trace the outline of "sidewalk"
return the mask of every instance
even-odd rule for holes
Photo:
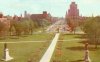
[[[50,60],[52,56],[55,49],[56,44],[58,40],[60,34],[58,33],[57,33],[52,41],[52,42],[47,50],[41,59],[40,62],[50,62]]]

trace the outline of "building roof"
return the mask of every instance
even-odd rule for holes
[[[31,18],[40,19],[44,18],[43,15],[44,14],[33,14],[32,13]]]

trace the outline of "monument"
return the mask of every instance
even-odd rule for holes
[[[89,55],[88,44],[87,42],[85,45],[85,53],[84,62],[91,62]]]
[[[10,56],[9,53],[9,49],[7,48],[7,44],[5,42],[4,47],[4,55],[2,60],[5,61],[9,61],[13,59],[14,58]]]

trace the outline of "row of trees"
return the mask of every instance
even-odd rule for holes
[[[88,36],[86,36],[89,40],[90,42],[91,40],[91,43],[95,44],[95,48],[97,48],[97,47],[100,42],[100,17],[91,17],[93,18],[88,18],[84,24],[83,23],[82,29],[86,34]]]
[[[7,27],[2,21],[1,23],[0,21],[0,33],[1,37],[4,35],[5,31],[7,31],[7,33],[5,34],[10,35],[16,35],[14,36],[27,35],[32,34],[35,30],[36,29],[38,28],[47,26],[49,24],[48,20],[43,19],[43,20],[38,21],[34,21],[30,19],[26,18],[21,18],[20,20],[12,19],[10,19],[10,28],[9,26],[8,30],[9,31],[3,29]],[[4,27],[5,25],[6,27]],[[1,34],[2,34],[2,35],[1,36]]]
[[[25,19],[19,21],[13,20],[11,22],[10,27],[9,32],[10,30],[10,35],[17,35],[18,36],[22,34],[26,35],[31,34],[32,34],[34,28],[36,28],[36,23],[35,23],[31,20],[23,20]]]

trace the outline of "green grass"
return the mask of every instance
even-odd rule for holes
[[[82,41],[75,41],[77,40],[73,41],[66,41],[58,42],[54,53],[52,58],[51,61],[52,62],[54,61],[52,60],[55,60],[63,62],[82,62],[84,61],[80,61],[84,59],[84,44],[80,42]],[[90,51],[89,55],[90,53],[90,58],[92,62],[99,62],[100,60],[100,47],[99,45],[99,49],[95,50],[94,49],[94,45],[89,45],[89,53]],[[73,39],[77,39],[81,37],[81,35],[61,35],[60,39],[66,40]],[[60,55],[56,56],[57,52],[56,52],[58,49],[57,48],[60,48],[61,51],[61,55],[59,56]],[[61,45],[58,47],[59,43]]]
[[[66,40],[75,39],[80,39],[78,38],[82,36],[80,35],[76,35],[70,34],[66,35],[66,34],[61,37],[62,38],[64,39],[62,40]]]
[[[47,41],[51,40],[51,37],[53,37],[53,34],[50,34],[43,33],[39,34],[36,34],[24,36],[20,36],[19,38],[15,36],[10,36],[5,39],[0,40],[0,42],[7,42],[11,41],[9,42],[22,41]]]
[[[45,52],[51,42],[51,41],[54,36],[54,34],[33,34],[35,35],[31,35],[26,37],[19,37],[19,39],[12,39],[8,38],[4,40],[0,40],[1,42],[6,41],[8,42],[13,41],[13,42],[18,41],[47,41],[45,42],[35,42],[29,43],[31,42],[27,43],[8,43],[8,46],[10,53],[11,56],[15,58],[14,59],[10,61],[7,62],[27,62],[28,60],[32,60],[32,62],[39,62],[39,61]],[[4,47],[2,43],[0,43],[0,59],[4,58],[3,57],[3,49]],[[0,62],[4,62],[5,61],[0,61]]]
[[[28,59],[33,59],[33,58],[36,58],[38,62],[40,58],[43,54],[47,47],[43,48],[43,45],[45,44],[40,42],[40,43],[17,43],[17,44],[8,44],[8,48],[9,48],[10,54],[12,57],[14,57],[14,59],[8,62],[27,62],[28,61]],[[0,59],[2,59],[3,56],[3,44],[0,44]],[[33,55],[39,53],[39,55],[37,55],[38,58],[36,58],[36,56]],[[40,50],[40,52],[37,52],[37,50]],[[4,62],[4,61],[0,61],[0,62]],[[42,50],[40,49],[42,47]],[[38,58],[39,58],[39,59]]]

